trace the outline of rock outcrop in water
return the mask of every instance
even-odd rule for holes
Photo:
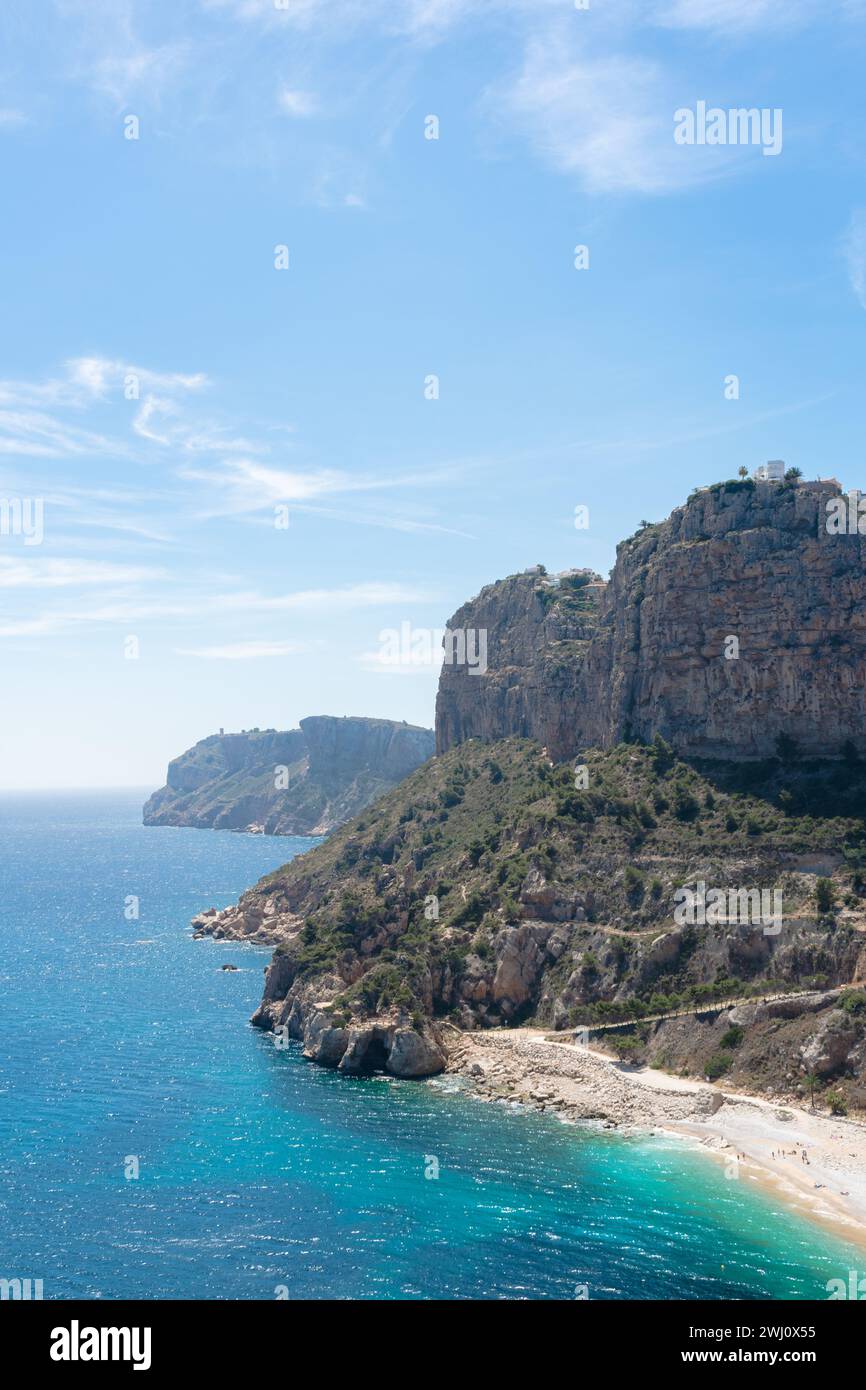
[[[144,808],[144,824],[259,831],[266,834],[305,835],[325,834],[352,817],[432,755],[433,731],[399,722],[381,719],[316,716],[302,720],[299,729],[286,732],[256,730],[206,738],[169,764],[166,786],[151,797]]]
[[[777,483],[746,480],[701,489],[660,524],[647,527],[618,547],[616,563],[606,586],[588,572],[556,577],[530,571],[489,586],[454,615],[448,627],[487,630],[487,673],[478,674],[463,666],[444,666],[437,701],[436,734],[439,753],[473,736],[488,741],[514,735],[538,739],[557,760],[633,737],[649,740],[658,732],[685,756],[739,759],[772,755],[780,736],[795,740],[803,753],[819,757],[835,756],[845,740],[862,741],[866,725],[866,536],[827,532],[827,500],[840,494],[838,483]]]

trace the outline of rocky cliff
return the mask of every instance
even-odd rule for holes
[[[445,1066],[450,1025],[466,1030],[531,1021],[557,1029],[634,1019],[654,1057],[675,1056],[677,1068],[739,1065],[754,1086],[782,1083],[795,1095],[811,1070],[866,1110],[866,791],[862,745],[866,599],[864,539],[826,530],[826,502],[839,495],[838,484],[746,482],[702,488],[666,520],[621,543],[609,584],[586,570],[550,577],[539,567],[489,586],[452,618],[451,630],[474,630],[464,649],[478,652],[485,633],[487,669],[444,665],[437,703],[437,755],[329,840],[260,882],[232,908],[196,918],[198,933],[277,946],[255,1023],[299,1039],[311,1059],[349,1072],[385,1068],[399,1075],[426,1075]],[[677,894],[708,884],[739,905],[715,921],[684,921],[676,917]],[[740,895],[763,890],[785,904],[772,931],[739,911]],[[805,993],[817,1001],[784,1015],[750,1008],[756,997]],[[689,1009],[724,1003],[706,1028]],[[678,1014],[675,1022],[639,1023],[666,1011]],[[579,772],[564,762],[580,752]]]
[[[299,729],[286,732],[256,730],[206,738],[169,764],[166,786],[151,796],[144,809],[144,824],[261,831],[268,834],[317,835],[327,833],[354,815],[430,757],[433,751],[433,731],[388,720],[318,716],[302,720]]]
[[[606,587],[586,572],[552,577],[536,570],[490,585],[455,614],[448,627],[487,630],[487,673],[478,675],[465,666],[443,666],[436,711],[437,751],[442,752],[469,737],[493,740],[511,735],[537,738],[557,760],[633,737],[649,740],[657,731],[684,755],[741,759],[772,755],[780,737],[795,740],[803,753],[833,757],[847,740],[861,741],[866,727],[866,536],[827,532],[827,500],[841,493],[836,483],[774,483],[745,480],[701,489],[662,523],[646,527],[618,547],[616,563]]]

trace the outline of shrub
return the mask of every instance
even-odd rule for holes
[[[641,1044],[638,1038],[614,1034],[611,1040],[611,1046],[621,1060],[636,1060],[641,1050]]]
[[[644,892],[644,879],[639,870],[630,865],[625,868],[624,883],[627,897],[631,905],[636,906],[643,900]]]
[[[505,918],[506,922],[513,923],[520,919],[520,908],[515,898],[510,894],[504,894],[500,900],[500,907]]]
[[[683,822],[693,821],[698,816],[700,809],[699,802],[683,785],[677,787],[674,800],[674,813],[677,819]]]
[[[725,1033],[720,1041],[720,1047],[724,1050],[729,1050],[739,1046],[745,1036],[744,1029],[738,1025],[732,1025]]]
[[[712,1081],[717,1079],[727,1073],[730,1069],[733,1063],[733,1057],[730,1052],[720,1051],[712,1056],[707,1063],[705,1069],[705,1073],[708,1079]]]
[[[844,1116],[848,1115],[848,1104],[844,1095],[837,1090],[827,1092],[825,1097],[833,1115]]]
[[[451,922],[451,926],[463,926],[468,924],[479,925],[486,911],[486,902],[480,893],[473,892],[459,909]]]
[[[822,915],[831,911],[835,900],[835,892],[831,879],[824,877],[818,877],[816,884],[816,901],[817,911]]]
[[[657,732],[651,746],[651,753],[654,771],[657,776],[662,776],[672,767],[675,760],[675,755],[671,745]]]

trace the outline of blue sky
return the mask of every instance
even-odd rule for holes
[[[290,727],[308,713],[379,715],[432,724],[436,672],[385,667],[378,658],[384,629],[436,629],[483,584],[530,565],[611,567],[617,541],[679,504],[692,488],[771,458],[862,486],[862,356],[866,326],[866,5],[853,0],[591,0],[587,11],[557,0],[289,0],[60,0],[40,6],[9,0],[0,17],[0,157],[3,177],[0,498],[44,499],[44,542],[0,534],[0,640],[4,677],[0,783],[10,788],[161,783],[168,758],[219,727]],[[699,103],[782,110],[783,150],[769,157],[757,146],[680,146],[673,141],[674,111]],[[574,269],[575,245],[589,246],[589,270]],[[574,529],[576,505],[589,506],[589,529]],[[725,399],[727,375],[739,376],[739,400]],[[289,269],[275,270],[275,246],[288,247]],[[429,375],[439,377],[439,399],[424,398]],[[275,506],[288,507],[288,529],[274,526]],[[424,138],[429,115],[439,118],[439,139]]]

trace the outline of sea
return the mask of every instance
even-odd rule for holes
[[[45,1299],[628,1300],[825,1299],[828,1282],[862,1266],[862,1252],[798,1217],[747,1180],[729,1181],[723,1167],[683,1142],[568,1125],[512,1105],[481,1103],[449,1077],[420,1082],[346,1077],[306,1062],[296,1044],[282,1050],[247,1021],[260,999],[267,949],[193,938],[188,921],[203,908],[226,906],[262,875],[309,848],[315,841],[141,825],[146,790],[0,794],[0,1279],[29,1279]]]

